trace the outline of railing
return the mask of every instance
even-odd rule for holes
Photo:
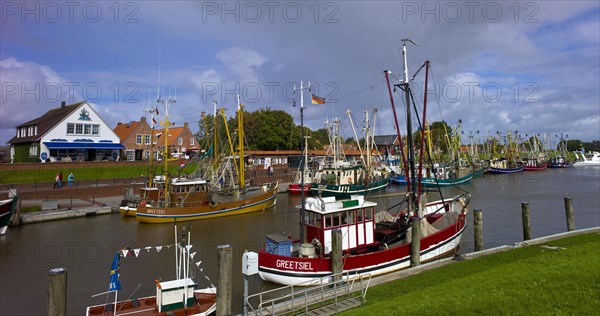
[[[258,293],[248,296],[246,303],[248,307],[250,315],[281,315],[283,314],[292,315],[300,313],[304,314],[313,309],[323,306],[332,305],[337,313],[337,303],[346,300],[354,298],[364,302],[365,298],[371,278],[371,274],[362,274],[346,272],[333,275],[310,281],[266,291]]]

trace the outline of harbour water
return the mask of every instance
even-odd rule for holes
[[[139,223],[133,218],[122,218],[118,213],[27,225],[9,229],[8,234],[0,238],[0,315],[46,315],[48,270],[63,266],[68,272],[68,315],[81,315],[88,305],[110,302],[115,297],[103,295],[94,298],[90,296],[107,291],[111,263],[116,251],[127,246],[133,249],[141,249],[138,256],[128,255],[121,263],[121,282],[123,289],[119,293],[119,299],[152,295],[155,290],[155,279],[169,280],[175,277],[175,258],[174,247],[165,247],[174,243],[175,231],[173,224],[148,225]],[[549,169],[544,171],[479,177],[458,189],[443,189],[442,194],[446,197],[464,190],[472,195],[470,209],[483,209],[484,248],[516,243],[522,240],[521,203],[528,202],[530,206],[532,238],[566,231],[564,197],[566,193],[572,197],[577,229],[600,226],[600,167],[576,167],[567,169]],[[298,235],[298,212],[295,207],[300,201],[300,197],[279,194],[276,207],[258,213],[201,221],[189,222],[192,233],[192,252],[196,252],[193,262],[201,262],[195,270],[201,286],[206,286],[210,280],[217,284],[217,245],[230,244],[234,255],[233,284],[233,311],[238,314],[242,308],[243,277],[241,273],[241,257],[244,250],[257,251],[263,246],[263,235],[273,233]],[[384,197],[368,197],[384,207],[396,204],[402,197],[390,195],[403,192],[404,188],[390,184]],[[473,251],[472,217],[470,213],[461,245],[461,252]],[[250,293],[254,293],[274,286],[262,282],[257,275],[250,278]],[[432,192],[429,197],[430,202],[435,199],[436,194]],[[180,222],[178,230],[189,224]]]

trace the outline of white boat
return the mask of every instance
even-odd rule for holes
[[[183,229],[180,242],[177,241],[177,227],[175,227],[176,242],[175,247],[177,273],[176,280],[162,281],[155,280],[156,288],[156,295],[117,301],[118,292],[121,288],[119,277],[119,270],[121,259],[129,254],[138,256],[142,248],[135,249],[125,248],[116,253],[112,263],[108,291],[103,293],[97,294],[91,297],[107,295],[104,304],[86,307],[86,316],[143,315],[210,315],[216,311],[216,287],[212,284],[207,288],[198,289],[198,285],[190,276],[190,262],[194,255],[190,253],[191,246],[190,242],[191,238],[189,228],[187,232]],[[114,301],[109,301],[107,296],[114,292]],[[164,246],[158,246],[157,251]],[[149,249],[153,247],[145,247]]]
[[[578,160],[574,164],[574,166],[600,166],[600,152],[596,152],[596,151],[592,152],[591,156],[590,157],[586,157],[586,156],[583,152],[579,151],[574,151],[575,154]]]

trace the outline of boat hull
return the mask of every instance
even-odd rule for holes
[[[259,254],[259,274],[263,280],[279,284],[288,285],[303,283],[309,286],[311,281],[315,281],[320,278],[332,275],[331,258],[303,258],[284,256],[268,253],[263,250]],[[343,270],[344,274],[359,274],[368,273],[373,276],[392,272],[410,267],[410,243],[369,253],[344,256]],[[459,245],[462,234],[465,228],[465,216],[463,213],[453,225],[421,239],[420,258],[422,263],[445,257],[453,254]]]
[[[182,221],[188,221],[205,219],[249,213],[264,210],[273,206],[276,202],[276,196],[278,191],[278,184],[265,186],[262,193],[256,195],[248,196],[240,195],[239,199],[214,203],[212,206],[210,203],[194,206],[184,207],[171,206],[173,207],[164,207],[140,204],[137,209],[136,218],[140,223],[170,223]]]
[[[12,198],[0,201],[0,235],[4,235],[6,232],[11,219],[13,213],[15,200]]]
[[[313,196],[319,196],[319,191],[321,191],[320,196],[325,197],[332,197],[344,198],[349,197],[352,195],[364,195],[385,190],[389,182],[388,178],[383,178],[376,181],[369,183],[368,185],[358,184],[331,185],[329,184],[325,185],[321,185],[314,183],[311,186],[311,192]]]
[[[512,168],[500,168],[490,167],[485,170],[486,173],[491,174],[505,174],[522,172],[523,170],[523,166],[518,166],[520,167]]]
[[[311,190],[311,184],[304,184],[303,190],[301,188],[301,185],[297,183],[290,183],[288,186],[288,193],[295,195],[300,195],[302,191],[304,191],[305,194],[309,194]]]
[[[540,166],[524,166],[523,169],[525,171],[541,171],[547,169],[548,166],[547,165],[544,165]]]
[[[421,184],[424,187],[435,187],[439,186],[441,187],[445,187],[464,184],[470,182],[473,178],[474,175],[472,173],[457,179],[445,179],[425,178],[422,179]],[[406,177],[402,176],[398,176],[390,180],[394,183],[402,185],[406,185],[407,181]]]

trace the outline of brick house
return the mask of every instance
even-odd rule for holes
[[[169,127],[168,132],[169,136],[167,140],[167,152],[169,158],[183,158],[187,156],[190,158],[195,157],[200,149],[197,141],[194,135],[189,128],[188,123],[184,123],[183,127]],[[163,134],[164,130],[160,129],[161,130],[155,130],[155,134],[158,135],[156,142],[156,146],[161,153],[165,151],[165,140]]]
[[[119,136],[121,143],[125,148],[121,150],[121,157],[125,160],[129,161],[140,160],[148,160],[152,148],[151,143],[152,136],[151,129],[145,117],[141,117],[140,121],[132,121],[128,123],[123,123],[119,122],[113,131]],[[155,147],[154,149],[155,153],[157,150]],[[156,144],[156,139],[154,141]]]

